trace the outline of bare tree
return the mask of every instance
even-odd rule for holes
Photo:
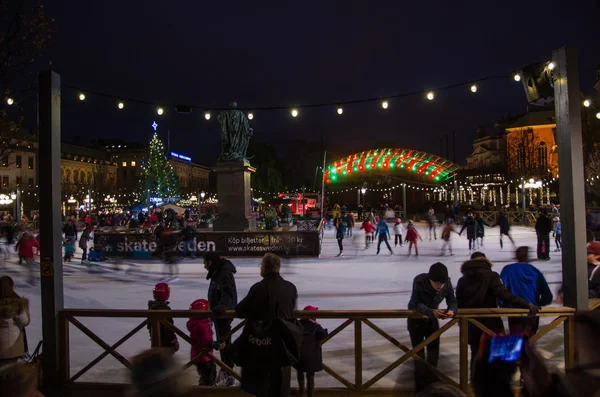
[[[586,176],[589,180],[586,184],[586,190],[591,193],[592,193],[600,198],[600,150],[597,149],[592,152],[588,154],[588,158],[585,164],[585,172]]]
[[[525,128],[520,130],[512,132],[506,136],[506,157],[508,172],[513,175],[521,177],[546,176],[547,170],[543,169],[542,165],[547,164],[547,159],[543,161],[533,129],[529,128]]]

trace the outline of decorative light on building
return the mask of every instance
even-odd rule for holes
[[[433,100],[434,98],[434,93],[430,91],[430,92],[427,93],[427,96],[426,96],[428,100]]]
[[[13,203],[13,199],[12,199],[8,196],[4,194],[0,194],[0,205],[8,205]]]
[[[387,109],[389,105],[388,101],[387,100],[383,100],[385,101],[382,101],[381,105],[383,109]]]
[[[547,66],[548,69],[550,70],[554,70],[555,66],[556,65],[552,62],[549,62]]]
[[[249,112],[247,116],[249,120],[252,120],[254,117],[253,112]]]
[[[206,120],[210,120],[211,116],[210,112],[205,112],[205,115],[204,116]]]
[[[600,113],[599,111],[596,115],[596,118],[599,119],[600,119]]]
[[[79,98],[80,101],[84,101],[86,97],[84,93],[80,93]]]
[[[76,202],[76,200],[72,197],[74,196],[70,196],[69,200],[67,202],[71,204],[77,203]]]
[[[339,104],[337,108],[337,113],[338,115],[342,115],[343,113],[343,109]]]
[[[296,109],[292,109],[291,112],[292,117],[297,117],[298,115],[298,110]]]

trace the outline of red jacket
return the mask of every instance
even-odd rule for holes
[[[376,227],[370,222],[368,221],[364,221],[360,229],[364,229],[366,234],[372,233],[376,231]]]
[[[406,240],[412,242],[416,242],[419,236],[418,232],[417,231],[414,227],[410,227],[412,228],[408,228],[406,234]]]
[[[24,241],[22,240],[18,242],[16,247],[20,256],[26,258],[34,258],[34,253],[33,249],[35,246],[39,251],[40,247],[39,242],[34,238],[32,237],[28,240]]]
[[[208,353],[212,353],[213,333],[209,319],[190,319],[187,323],[187,328],[190,333],[190,337],[196,346],[192,345],[191,350],[190,358],[193,359],[201,353],[201,349],[210,349]],[[210,358],[206,356],[202,356],[199,360],[199,362],[206,362],[210,361]]]

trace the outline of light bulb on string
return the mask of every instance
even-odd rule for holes
[[[515,73],[513,77],[516,82],[519,82],[521,79],[521,77],[519,73]]]
[[[84,93],[80,93],[79,95],[79,99],[80,101],[84,101],[86,97]]]
[[[162,107],[159,107],[157,110],[157,114],[159,115],[163,115],[164,111]]]
[[[583,102],[583,106],[587,108],[589,108],[591,105],[591,101],[589,99],[585,99]]]
[[[249,112],[247,116],[249,120],[252,120],[254,117],[253,112]]]
[[[599,119],[600,119],[600,113],[599,111],[596,115],[596,118]]]
[[[430,101],[434,99],[434,93],[430,91],[431,92],[428,92],[426,96],[429,101],[430,99]]]
[[[14,103],[14,102],[13,98],[8,97],[6,101],[8,105],[13,105]]]
[[[387,109],[389,105],[388,101],[387,100],[383,100],[385,101],[382,101],[381,105],[383,109]]]
[[[343,109],[339,104],[337,108],[337,113],[338,115],[342,115],[343,113]]]
[[[547,66],[548,69],[550,70],[554,70],[555,66],[554,62],[549,62]]]
[[[206,111],[204,116],[206,120],[210,120],[211,116],[210,112]]]
[[[291,112],[292,117],[294,117],[294,118],[298,116],[298,110],[296,109],[292,109]]]
[[[476,84],[472,84],[474,85],[471,85],[470,89],[472,93],[476,93],[478,89],[477,85]]]
[[[123,102],[119,102],[117,106],[118,106],[118,109],[122,109],[124,108],[124,104]]]

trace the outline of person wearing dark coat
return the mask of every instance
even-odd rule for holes
[[[502,239],[503,235],[506,235],[514,246],[515,246],[514,240],[512,238],[509,233],[510,231],[510,226],[509,222],[508,217],[504,211],[501,211],[499,217],[495,226],[499,226],[500,230],[500,242],[501,250],[503,247],[503,241]]]
[[[79,241],[79,247],[83,250],[81,262],[83,264],[86,259],[87,259],[88,241],[90,237],[90,233],[91,233],[89,225],[86,225],[83,230]]]
[[[208,300],[210,304],[210,309],[214,312],[217,317],[214,321],[217,340],[222,340],[223,336],[230,334],[232,319],[217,318],[229,310],[233,310],[236,308],[238,299],[235,278],[236,269],[232,262],[226,259],[221,257],[215,252],[207,252],[204,256],[204,265],[208,272],[206,277],[210,282],[208,293]],[[222,361],[232,369],[234,366],[231,344],[231,337],[225,340],[225,347],[220,352]],[[221,370],[217,376],[216,385],[224,385],[233,386],[235,380],[232,376]]]
[[[73,241],[77,241],[77,229],[75,224],[72,219],[68,219],[67,225],[66,223],[63,228],[63,233],[65,234],[65,238],[69,238]]]
[[[295,319],[294,311],[296,307],[298,293],[295,285],[283,279],[280,274],[280,260],[278,256],[268,252],[262,259],[260,270],[263,280],[253,285],[244,299],[236,306],[236,313],[239,318],[246,318],[250,322],[268,321],[274,318],[279,318],[290,321]],[[242,366],[242,378],[241,387],[245,392],[262,397],[275,397],[288,396],[291,382],[291,366],[286,366],[276,360],[267,359],[259,365],[251,368]]]
[[[538,307],[530,303],[525,299],[511,293],[503,284],[499,274],[492,271],[492,265],[483,253],[476,252],[461,267],[462,276],[458,281],[456,289],[456,296],[459,309],[486,308],[498,308],[498,301],[500,300],[516,308],[527,308],[533,316],[539,311]],[[479,350],[479,344],[483,331],[475,325],[470,323],[468,327],[468,342],[471,348],[471,375],[473,375],[474,364]],[[492,331],[503,333],[504,329],[501,317],[478,318],[477,321]]]
[[[480,246],[483,247],[483,240],[485,233],[484,225],[485,226],[489,227],[491,226],[487,223],[485,221],[481,216],[480,213],[476,213],[475,218],[476,223],[477,221],[477,233],[476,237],[481,239],[481,241]]]
[[[536,222],[535,227],[537,238],[537,258],[543,260],[549,260],[550,241],[550,237],[549,235],[553,230],[551,219],[547,215],[547,210],[544,208],[541,213]],[[543,248],[545,245],[545,251]]]
[[[303,396],[305,388],[305,373],[306,375],[306,388],[308,397],[312,397],[314,389],[314,374],[323,370],[321,341],[327,337],[328,333],[327,329],[324,329],[314,318],[301,320],[301,324],[303,328],[303,338],[298,362],[293,366],[297,371],[297,377],[299,388],[299,395]],[[312,306],[307,306],[302,310],[307,311],[315,311],[319,308]]]
[[[421,343],[440,328],[438,319],[450,319],[457,313],[457,302],[447,268],[444,264],[438,262],[431,266],[428,273],[424,273],[416,276],[413,282],[413,291],[407,308],[423,314],[428,317],[427,319],[413,318],[408,318],[407,323],[413,348]],[[440,340],[437,338],[427,346],[427,362],[434,367],[438,365]],[[416,364],[415,369],[415,381],[417,394],[429,384]],[[445,299],[448,306],[446,310],[438,309],[439,304]],[[424,349],[416,353],[425,360],[425,353]]]
[[[467,237],[469,242],[469,251],[476,249],[476,240],[478,233],[478,224],[472,216],[468,215],[463,226],[458,234],[462,236],[462,232],[466,229],[467,233]]]

